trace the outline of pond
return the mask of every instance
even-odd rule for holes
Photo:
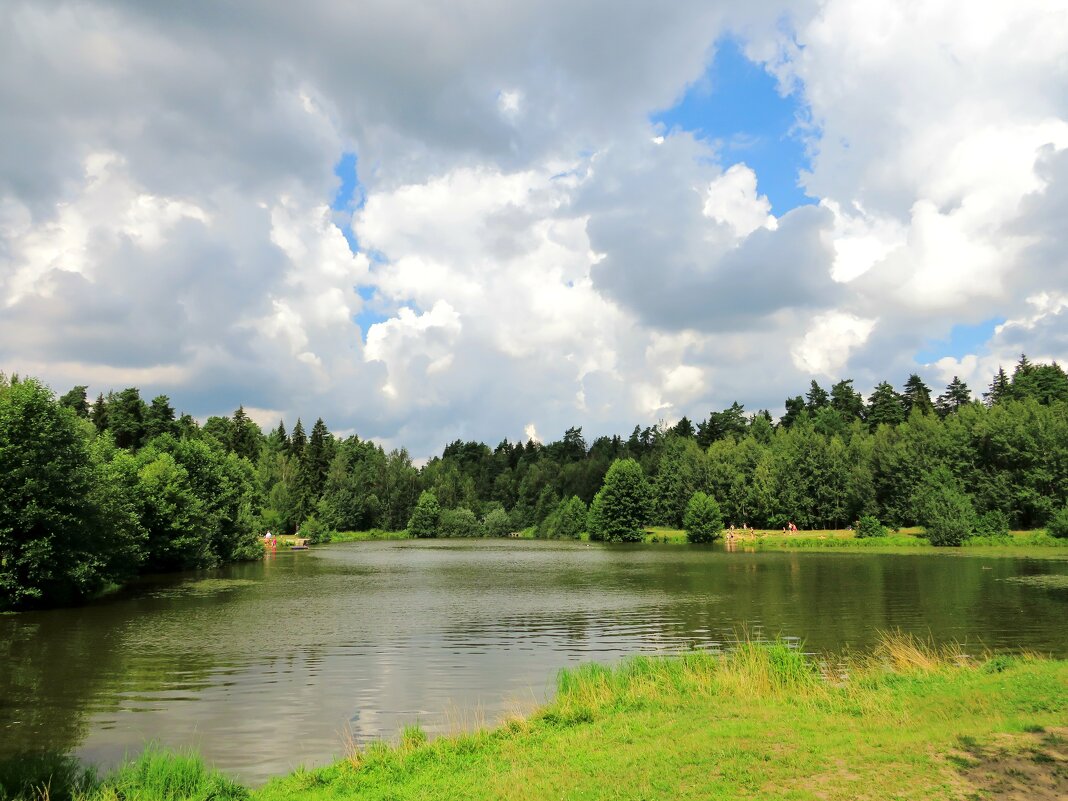
[[[940,641],[961,641],[974,651],[1029,649],[1068,658],[1068,561],[986,557],[958,554],[752,553],[688,546],[610,546],[555,542],[438,540],[340,544],[201,573],[158,578],[81,608],[0,616],[0,758],[25,750],[59,749],[108,766],[152,741],[171,747],[194,746],[221,769],[254,784],[300,765],[322,765],[343,752],[345,742],[395,736],[401,726],[417,721],[431,734],[496,720],[508,709],[547,700],[558,668],[590,660],[610,662],[629,654],[727,646],[743,629],[756,638],[797,637],[809,651],[864,650],[874,643],[880,630],[900,629]]]

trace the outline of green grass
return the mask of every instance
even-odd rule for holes
[[[688,543],[685,531],[683,530],[657,526],[654,526],[645,528],[645,536],[643,541],[647,543],[661,543],[684,544]]]
[[[367,541],[388,540],[402,540],[410,538],[406,530],[396,531],[389,531],[378,529],[372,529],[365,531],[356,531],[336,532],[331,535],[331,543],[338,543]]]
[[[125,764],[102,780],[98,779],[95,771],[81,766],[73,757],[53,754],[20,757],[0,763],[0,801],[241,801],[249,796],[249,790],[222,774],[207,767],[199,756],[193,753],[169,751],[150,745],[137,759]]]
[[[1068,724],[1068,663],[1001,656],[971,665],[957,650],[937,651],[906,637],[890,638],[876,654],[846,662],[816,660],[784,645],[744,643],[728,655],[695,653],[673,658],[631,658],[614,669],[593,664],[560,673],[556,700],[531,715],[512,717],[501,728],[447,737],[429,743],[407,731],[399,746],[374,745],[332,766],[275,780],[254,795],[263,801],[353,799],[601,799],[616,798],[711,799],[749,797],[852,799],[860,796],[886,798],[958,798],[963,780],[953,761],[960,742],[985,743],[1000,735],[1047,729]]]
[[[734,798],[833,799],[873,798],[938,799],[984,796],[972,769],[990,752],[1008,766],[1006,755],[1018,755],[1030,771],[1063,771],[1063,758],[1036,745],[1061,742],[1068,719],[1068,662],[1006,655],[972,659],[956,648],[934,648],[907,635],[887,636],[872,655],[814,658],[784,644],[743,643],[723,654],[696,652],[669,658],[633,657],[614,667],[587,665],[559,673],[556,699],[542,708],[507,718],[501,726],[429,740],[417,726],[405,727],[396,745],[377,742],[325,768],[299,771],[274,780],[247,797],[256,801],[338,801],[344,799],[722,799]],[[168,755],[154,750],[75,797],[91,801],[237,801],[247,793],[187,754]],[[42,797],[6,795],[2,799]]]
[[[851,531],[839,530],[812,530],[790,534],[765,530],[736,531],[735,545],[740,549],[773,550],[858,550],[868,552],[894,552],[923,550],[964,553],[979,551],[985,556],[1027,556],[1057,558],[1068,558],[1068,541],[1051,537],[1044,530],[1026,531],[1015,531],[1004,537],[974,538],[967,540],[959,549],[949,548],[935,549],[923,535],[923,529],[919,527],[901,529],[884,537],[857,539]],[[683,544],[687,542],[684,530],[661,527],[647,527],[644,542]]]

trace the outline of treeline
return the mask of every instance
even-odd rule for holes
[[[76,387],[58,399],[38,381],[0,378],[0,609],[72,601],[140,573],[199,567],[258,556],[263,531],[295,532],[323,540],[333,530],[404,529],[416,536],[500,536],[534,526],[538,536],[628,539],[645,523],[679,527],[696,492],[716,500],[725,522],[767,528],[836,528],[871,515],[892,526],[928,524],[935,515],[963,519],[958,534],[981,517],[994,514],[1001,527],[1035,528],[1050,521],[1068,499],[1068,377],[1057,364],[1032,364],[1023,356],[1011,375],[999,370],[979,403],[957,378],[937,398],[916,374],[899,391],[884,381],[865,400],[847,379],[825,389],[813,380],[806,394],[786,399],[784,416],[776,422],[766,410],[750,415],[738,402],[702,421],[634,428],[628,438],[603,436],[588,443],[577,426],[552,443],[454,442],[419,470],[404,450],[389,451],[356,436],[334,437],[320,418],[306,434],[302,420],[264,434],[240,407],[231,417],[210,417],[201,425],[187,415],[177,416],[166,395],[146,402],[135,387],[88,399],[85,387]]]

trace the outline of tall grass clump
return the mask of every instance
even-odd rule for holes
[[[92,801],[209,801],[242,801],[248,798],[248,790],[228,777],[207,767],[200,757],[190,752],[173,752],[150,746],[135,760],[124,765],[108,776],[93,795]]]
[[[897,631],[879,633],[879,640],[872,654],[863,666],[870,672],[888,671],[900,674],[923,672],[929,673],[940,672],[952,667],[961,667],[971,662],[972,658],[963,649],[959,643],[951,643],[938,645],[929,640],[924,640],[914,635]]]

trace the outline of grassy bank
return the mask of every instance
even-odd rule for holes
[[[409,538],[407,530],[393,531],[389,531],[378,529],[372,529],[365,531],[357,531],[335,532],[331,534],[331,543],[338,543],[368,541],[391,540],[403,540]]]
[[[1043,530],[1011,532],[1007,537],[977,537],[966,540],[959,549],[949,548],[935,549],[923,535],[923,530],[917,527],[903,529],[883,537],[857,539],[851,531],[839,530],[818,530],[784,534],[780,531],[756,530],[735,533],[734,543],[740,549],[775,550],[822,550],[826,549],[874,551],[882,550],[889,551],[924,549],[948,552],[977,550],[986,555],[1048,554],[1068,558],[1068,541],[1051,537]],[[651,527],[646,530],[645,543],[687,543],[685,530],[660,527]]]
[[[914,799],[984,798],[1017,789],[1034,799],[1064,798],[1068,786],[1068,662],[1003,656],[974,660],[953,649],[935,650],[907,637],[888,638],[872,655],[847,659],[813,659],[783,645],[744,644],[728,654],[695,653],[671,658],[632,658],[613,668],[591,665],[560,673],[556,700],[530,714],[513,716],[498,729],[457,734],[429,742],[416,726],[405,729],[397,745],[378,744],[352,752],[331,767],[294,772],[250,794],[261,801],[359,799],[720,799],[744,797],[799,799],[901,798]],[[245,799],[247,791],[185,757],[168,758],[156,752],[102,782],[83,787],[76,795],[96,801],[200,798]]]

